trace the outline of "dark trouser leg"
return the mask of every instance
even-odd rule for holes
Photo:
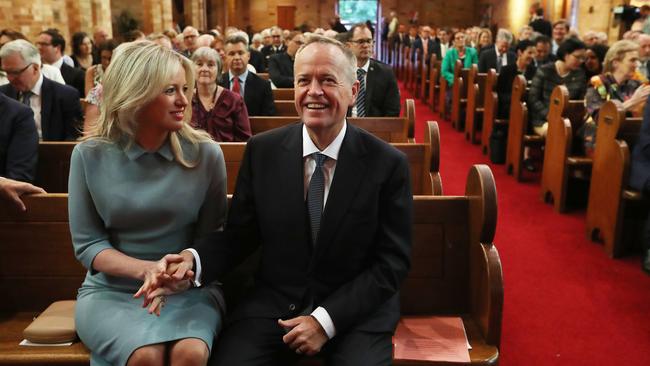
[[[372,333],[357,331],[353,331],[348,333],[337,335],[324,346],[322,352],[328,366],[368,366],[391,365],[392,361],[392,333]]]
[[[216,341],[209,364],[215,366],[289,365],[293,364],[299,357],[283,343],[282,338],[285,334],[284,330],[277,324],[277,319],[253,318],[255,319],[245,319],[232,323],[223,330]]]
[[[643,237],[642,268],[646,273],[650,274],[650,211],[646,220]],[[645,191],[643,195],[650,195],[650,192]]]

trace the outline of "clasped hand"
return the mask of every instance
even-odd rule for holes
[[[165,296],[176,294],[184,291],[191,287],[190,281],[194,278],[193,265],[193,260],[178,254],[168,254],[156,262],[151,262],[143,271],[142,276],[144,283],[134,295],[134,299],[143,296],[143,308],[147,307],[150,314],[154,313],[159,316],[162,308],[165,304]]]

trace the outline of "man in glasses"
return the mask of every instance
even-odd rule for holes
[[[85,73],[81,70],[73,67],[64,61],[64,53],[66,42],[62,35],[55,29],[47,29],[39,34],[36,43],[43,63],[54,66],[60,70],[66,84],[76,88],[81,97],[85,97]]]
[[[274,55],[279,53],[283,53],[287,51],[287,47],[284,45],[282,33],[282,29],[276,26],[271,28],[271,44],[263,47],[261,51],[264,57],[265,66],[268,70],[268,65],[270,57]]]
[[[400,113],[400,98],[399,91],[396,79],[391,68],[377,60],[371,58],[373,51],[373,41],[371,33],[365,24],[360,23],[354,25],[350,31],[351,36],[347,43],[348,46],[355,55],[357,59],[357,79],[360,83],[359,90],[356,100],[351,112],[353,117],[397,117]]]
[[[10,84],[0,86],[0,92],[11,98],[15,99],[32,109],[38,135],[45,141],[53,141],[74,140],[79,134],[79,123],[82,119],[82,113],[79,100],[80,96],[75,88],[54,82],[44,77],[41,72],[41,59],[38,49],[30,43],[24,40],[16,40],[7,43],[0,50],[0,60],[2,68],[6,73]]]
[[[276,54],[269,58],[268,67],[270,78],[274,85],[279,88],[294,88],[294,61],[296,53],[300,47],[304,42],[304,36],[298,31],[294,31],[289,34],[289,41],[285,52]]]

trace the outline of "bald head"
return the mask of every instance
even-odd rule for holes
[[[639,54],[640,59],[645,60],[646,60],[650,59],[650,35],[646,34],[641,34],[637,37],[636,42],[640,45]]]

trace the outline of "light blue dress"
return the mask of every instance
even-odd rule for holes
[[[202,339],[210,349],[221,323],[222,315],[210,288],[197,288],[169,297],[160,317],[148,314],[142,307],[142,299],[132,299],[133,295],[141,285],[141,281],[117,277],[94,271],[91,266],[96,255],[106,249],[113,248],[133,257],[145,260],[157,260],[169,253],[177,253],[193,244],[196,239],[224,225],[227,207],[225,162],[219,145],[213,142],[201,142],[198,149],[192,149],[189,144],[183,144],[186,159],[192,161],[199,157],[198,166],[187,169],[175,161],[168,141],[156,152],[148,153],[135,143],[123,148],[120,144],[91,140],[78,144],[72,153],[69,183],[69,220],[75,254],[79,261],[89,270],[78,294],[75,315],[76,327],[80,338],[91,351],[91,364],[125,365],[133,351],[143,346],[187,338]]]

